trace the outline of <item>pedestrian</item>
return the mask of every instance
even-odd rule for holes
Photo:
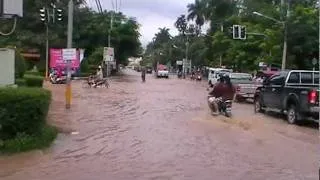
[[[146,69],[147,68],[143,67],[142,66],[141,73],[142,82],[145,82],[146,78],[145,80],[146,73]]]

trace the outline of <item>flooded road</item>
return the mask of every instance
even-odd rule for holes
[[[61,133],[51,148],[44,151],[36,151],[8,157],[0,157],[0,179],[11,180],[142,180],[211,180],[215,179],[220,180],[270,180],[311,180],[318,179],[318,131],[315,127],[289,125],[284,121],[268,115],[254,114],[252,104],[235,104],[233,111],[234,116],[231,120],[223,117],[212,117],[209,113],[206,101],[205,83],[198,83],[187,80],[180,80],[173,77],[169,79],[156,79],[151,76],[147,76],[146,83],[141,83],[139,74],[128,69],[123,76],[110,79],[110,89],[101,88],[95,89],[85,88],[82,81],[73,81],[73,101],[72,110],[64,110],[64,86],[55,86],[49,85],[53,92],[54,99],[49,115],[49,122],[58,127]]]

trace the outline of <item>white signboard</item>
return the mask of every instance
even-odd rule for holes
[[[0,48],[0,86],[13,85],[15,81],[15,50],[11,49],[4,48]]]
[[[183,65],[183,61],[176,61],[176,64],[179,65]]]
[[[114,48],[108,47],[104,47],[104,51],[103,56],[105,62],[115,61],[114,60]]]
[[[62,52],[63,59],[64,61],[77,59],[77,53],[76,48],[71,48],[67,49],[63,49]]]
[[[267,64],[263,62],[259,62],[259,67],[265,67],[266,65]]]

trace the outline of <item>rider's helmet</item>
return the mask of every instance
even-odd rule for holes
[[[224,74],[223,77],[225,81],[226,82],[230,82],[230,78],[229,74]]]
[[[219,77],[219,81],[223,83],[224,81],[225,83],[225,79],[224,74],[220,74]]]
[[[98,68],[101,69],[102,68],[99,64]]]

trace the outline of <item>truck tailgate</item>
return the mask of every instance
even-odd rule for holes
[[[260,85],[261,84],[238,84],[238,89],[237,94],[254,94],[256,90]]]

